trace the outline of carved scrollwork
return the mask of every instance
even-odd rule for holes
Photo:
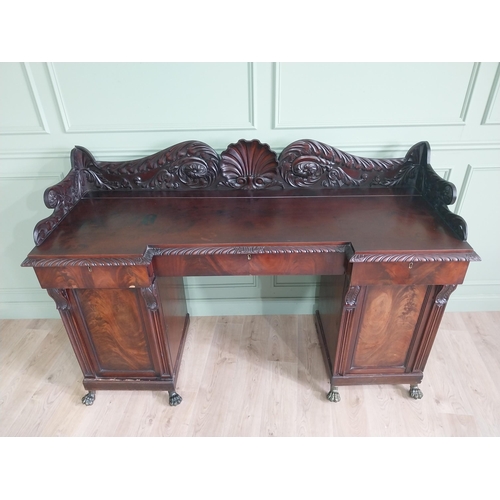
[[[34,232],[34,239],[37,246],[41,244],[81,198],[95,191],[115,191],[119,190],[146,191],[207,189],[228,188],[242,190],[260,190],[270,188],[304,188],[321,187],[326,188],[373,187],[410,188],[419,191],[454,234],[463,240],[467,238],[467,227],[463,218],[450,212],[446,206],[456,201],[456,190],[452,184],[440,178],[428,164],[430,151],[429,143],[421,142],[412,147],[404,158],[384,159],[374,159],[355,156],[317,141],[307,140],[296,141],[285,148],[278,158],[268,145],[255,140],[249,141],[242,140],[232,144],[219,156],[210,146],[198,141],[187,141],[141,159],[115,162],[96,161],[89,151],[81,147],[74,148],[71,154],[72,169],[63,181],[45,191],[45,205],[54,210],[53,214],[36,225]]]
[[[322,179],[321,186],[328,187],[359,186],[370,178],[369,172],[388,172],[398,169],[408,160],[404,158],[390,159],[373,159],[360,157],[348,154],[340,150],[317,141],[307,140],[300,140],[289,145],[281,153],[279,159],[279,170],[286,182],[293,187],[310,187]],[[345,171],[347,169],[361,171],[356,177],[348,175]]]
[[[62,181],[54,186],[47,188],[44,194],[44,200],[46,207],[54,210],[53,214],[37,223],[34,230],[33,236],[36,245],[40,245],[49,235],[59,223],[76,204],[86,192],[86,188],[85,177],[76,166],[80,164],[86,164],[88,159],[82,150],[73,150],[71,155],[72,169]]]
[[[443,220],[448,226],[454,234],[457,237],[463,241],[466,241],[468,237],[468,230],[466,221],[460,216],[451,212],[444,206],[442,206],[436,209]]]
[[[213,184],[217,175],[219,160],[218,154],[209,146],[199,141],[186,141],[150,156],[142,159],[125,162],[100,162],[85,170],[89,180],[96,189],[127,189],[168,190],[183,187],[194,189],[207,188]]]
[[[221,164],[220,166],[222,179],[220,184],[235,189],[261,189],[273,187],[284,187],[279,177],[276,154],[271,150],[267,144],[263,144],[256,140],[250,141],[240,140],[238,143],[230,145],[221,155]]]
[[[368,176],[364,171],[358,179],[354,178],[350,176],[340,168],[335,167],[327,169],[327,178],[321,183],[325,187],[336,187],[340,188],[345,185],[348,186],[360,186],[364,182],[365,182]]]
[[[455,203],[457,195],[456,188],[453,184],[443,179],[434,171],[430,165],[426,165],[422,167],[422,173],[419,184],[419,188],[422,193],[427,199],[432,200],[435,205],[450,205]]]
[[[416,178],[418,170],[416,165],[410,163],[405,165],[400,169],[397,172],[393,177],[384,177],[379,175],[375,176],[370,185],[376,186],[391,187],[399,187],[406,186],[410,185],[411,181],[414,181]]]
[[[432,205],[435,210],[456,236],[463,241],[467,241],[467,225],[464,219],[460,216],[451,212],[448,208],[448,205],[452,205],[456,201],[457,193],[455,185],[450,182],[443,179],[428,164],[421,167],[420,176],[418,182],[418,187],[424,198]]]

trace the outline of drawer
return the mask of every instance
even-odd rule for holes
[[[177,276],[227,276],[248,275],[248,257],[244,254],[209,254],[207,255],[170,255],[158,256],[153,258],[153,266],[155,275],[160,277]]]
[[[148,287],[152,282],[152,277],[147,266],[68,266],[66,267],[35,267],[34,269],[42,288],[74,289],[87,288],[131,288]]]
[[[344,253],[285,253],[283,254],[252,254],[248,256],[249,274],[254,275],[341,275],[345,273],[346,259]]]
[[[262,253],[207,255],[170,255],[154,257],[153,262],[155,276],[212,276],[235,275],[311,275],[334,274],[345,274],[345,253],[334,253]]]
[[[351,285],[389,285],[393,284],[402,285],[419,284],[417,285],[429,284],[461,284],[465,276],[469,262],[382,262],[352,263]]]

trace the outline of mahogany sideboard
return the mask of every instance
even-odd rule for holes
[[[410,384],[410,397],[422,398],[419,384],[449,296],[464,279],[470,261],[481,260],[468,243],[466,222],[447,208],[456,198],[455,186],[439,177],[429,164],[430,144],[422,141],[411,148],[404,158],[376,159],[358,157],[313,140],[299,140],[286,147],[279,155],[257,140],[240,140],[220,154],[200,141],[183,142],[148,157],[131,161],[97,161],[87,149],[76,146],[71,153],[71,171],[61,182],[45,191],[45,203],[54,213],[36,225],[34,235],[36,246],[21,265],[33,267],[40,283],[56,303],[84,376],[83,384],[88,393],[81,399],[86,405],[93,403],[96,390],[133,389],[168,391],[171,406],[182,402],[175,389],[189,323],[183,285],[184,276],[257,275],[320,275],[315,321],[331,385],[328,400],[340,401],[339,386],[354,384]]]

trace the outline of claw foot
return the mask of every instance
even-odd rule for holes
[[[89,391],[82,399],[82,403],[87,406],[88,406],[92,405],[95,399],[95,391]]]
[[[340,395],[338,391],[338,387],[332,387],[332,388],[328,394],[327,393],[327,398],[330,402],[334,402],[336,403],[340,401],[341,400]]]
[[[175,392],[171,392],[169,396],[169,402],[170,406],[175,406],[179,405],[182,401],[182,397]]]
[[[409,394],[411,398],[416,399],[421,399],[423,396],[423,394],[418,385],[411,385],[410,387]]]

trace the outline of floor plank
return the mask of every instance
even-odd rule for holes
[[[82,376],[61,321],[57,320],[6,320],[0,322],[0,354],[2,375],[0,379],[0,436],[341,436],[500,436],[500,338],[498,334],[500,312],[445,313],[426,368],[422,387],[424,399],[416,401],[408,397],[408,387],[401,385],[350,386],[340,388],[341,402],[334,404],[326,400],[329,385],[312,316],[192,317],[177,386],[184,402],[177,407],[169,407],[167,393],[148,391],[98,391],[95,404],[88,408],[80,403],[83,395]]]

